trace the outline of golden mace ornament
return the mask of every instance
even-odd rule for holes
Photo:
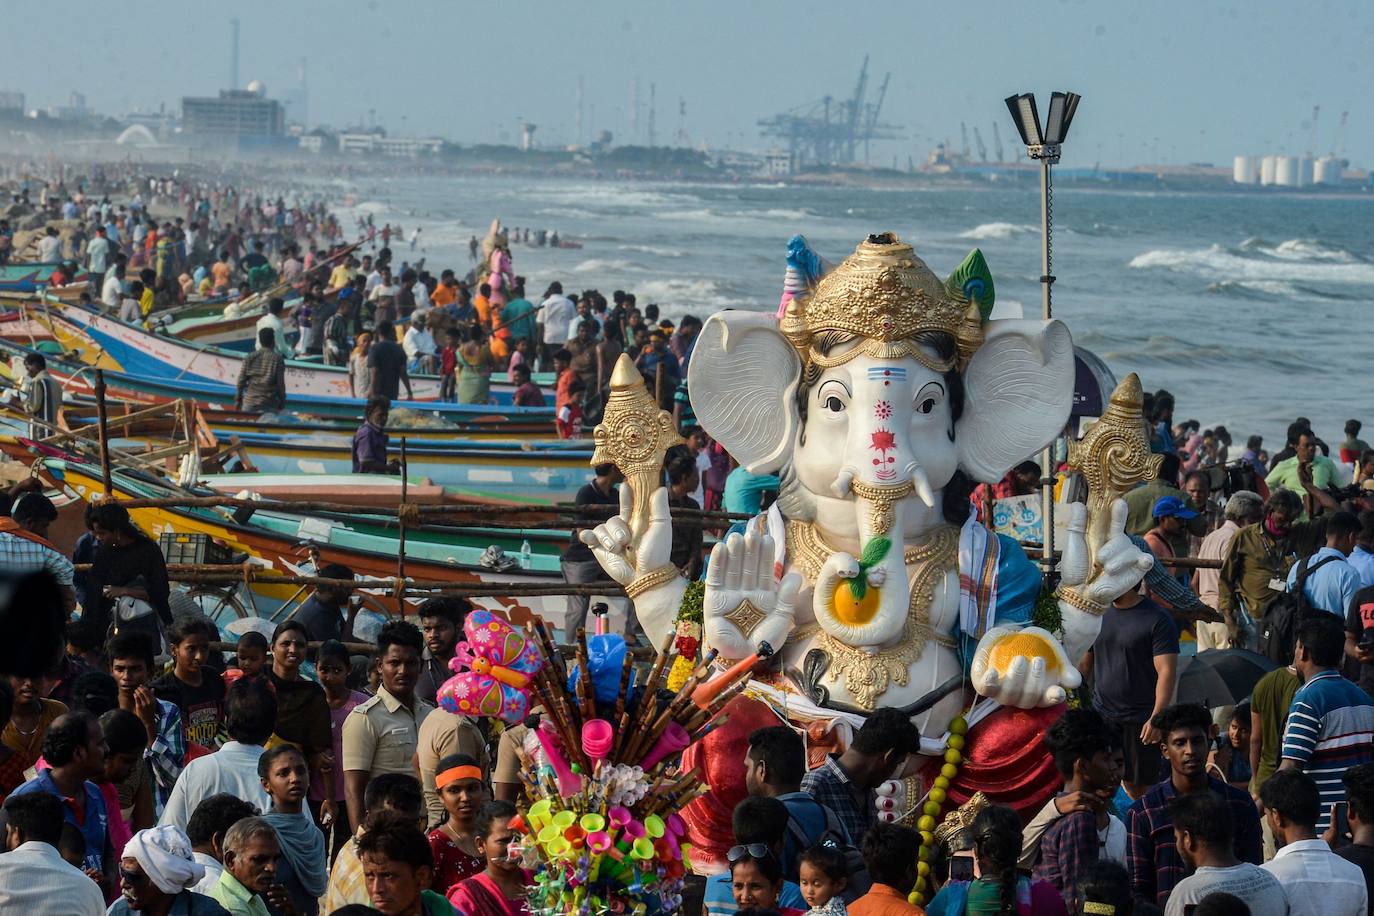
[[[1143,398],[1140,380],[1134,372],[1121,381],[1111,395],[1107,410],[1081,439],[1069,443],[1067,464],[1082,473],[1088,485],[1088,522],[1085,536],[1092,573],[1098,572],[1097,553],[1110,537],[1111,506],[1113,502],[1140,483],[1157,477],[1163,455],[1151,454],[1143,414]]]
[[[622,353],[615,364],[610,381],[610,392],[601,421],[593,431],[595,449],[591,461],[592,467],[611,462],[620,470],[631,489],[633,501],[629,524],[633,545],[639,543],[649,524],[651,498],[662,483],[663,456],[667,449],[683,442],[668,411],[662,409],[648,391],[643,378],[628,355]],[[626,552],[633,562],[633,546]]]

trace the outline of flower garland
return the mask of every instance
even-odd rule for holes
[[[962,764],[968,724],[966,717],[962,714],[951,721],[940,774],[933,782],[916,825],[921,837],[921,843],[918,854],[918,877],[914,887],[908,896],[908,901],[915,906],[925,906],[930,883],[931,861],[935,845],[934,832],[948,797],[948,791]]]

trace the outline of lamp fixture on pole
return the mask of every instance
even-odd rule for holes
[[[1050,166],[1059,162],[1062,145],[1066,138],[1081,97],[1076,92],[1052,92],[1047,119],[1042,127],[1034,95],[1030,93],[1008,96],[1005,102],[1029,156],[1040,163],[1042,250],[1042,319],[1052,319],[1052,286],[1055,280],[1052,270],[1052,189]],[[1053,490],[1054,483],[1052,452],[1047,448],[1042,454],[1042,564],[1047,574],[1053,569],[1054,557]]]

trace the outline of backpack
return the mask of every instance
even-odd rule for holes
[[[1340,557],[1325,557],[1309,566],[1310,557],[1299,561],[1296,578],[1292,586],[1270,604],[1261,622],[1259,652],[1280,665],[1292,664],[1297,630],[1303,622],[1318,613],[1327,613],[1312,607],[1305,594],[1305,584],[1308,577],[1318,569]]]
[[[810,839],[800,823],[788,813],[787,835],[794,843],[799,853],[814,845],[830,843],[836,846],[844,856],[849,877],[841,898],[849,905],[869,891],[872,883],[860,850],[845,840],[846,832],[833,811],[827,806],[812,798],[812,802],[823,811],[825,825],[820,835],[814,841]]]

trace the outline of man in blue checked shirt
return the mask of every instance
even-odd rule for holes
[[[111,674],[118,685],[120,707],[136,714],[147,729],[149,745],[145,753],[153,779],[155,816],[160,817],[175,783],[183,768],[186,752],[186,739],[180,711],[176,705],[156,697],[148,684],[153,672],[153,652],[150,638],[144,632],[126,631],[111,638],[108,645]]]
[[[1207,792],[1227,804],[1233,819],[1233,851],[1236,858],[1258,866],[1263,860],[1259,815],[1249,794],[1208,775],[1206,771],[1212,723],[1210,712],[1201,705],[1174,705],[1153,717],[1152,725],[1162,736],[1162,750],[1170,769],[1168,778],[1147,790],[1127,811],[1127,861],[1133,897],[1164,907],[1172,890],[1183,879],[1186,867],[1177,847],[1169,804],[1177,797]]]

